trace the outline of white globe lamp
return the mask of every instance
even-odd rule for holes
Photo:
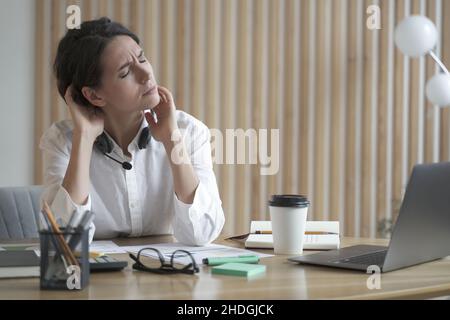
[[[426,17],[422,16],[409,16],[400,22],[395,29],[395,42],[398,48],[406,55],[412,57],[419,57],[425,55],[435,47],[437,43],[438,33],[434,23]]]
[[[435,75],[426,83],[426,97],[434,104],[442,107],[450,105],[450,75],[446,67],[433,51],[438,41],[438,33],[434,24],[431,20],[423,16],[413,15],[405,18],[396,27],[394,36],[396,45],[403,54],[410,57],[420,57],[428,54],[438,65],[443,72]]]
[[[450,106],[450,75],[442,73],[434,75],[427,83],[426,88],[426,95],[429,100],[435,105],[444,106]]]

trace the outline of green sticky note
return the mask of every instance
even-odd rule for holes
[[[246,276],[248,277],[263,273],[267,270],[265,265],[254,264],[238,263],[226,263],[212,268],[212,274],[219,274],[239,276]]]

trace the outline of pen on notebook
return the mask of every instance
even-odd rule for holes
[[[307,231],[306,230],[305,235],[329,235],[336,234],[338,233],[331,232],[313,231]],[[261,231],[257,230],[256,232],[255,230],[255,234],[272,234],[272,231],[269,231],[265,230]]]
[[[259,262],[259,257],[255,255],[242,255],[244,256],[226,257],[213,257],[205,258],[203,259],[203,263],[209,265],[219,265],[227,263],[253,263],[255,264]]]

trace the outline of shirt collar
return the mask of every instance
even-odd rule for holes
[[[144,128],[148,127],[148,123],[144,116],[141,123],[140,129],[139,129],[137,134],[133,139],[128,148],[130,148],[130,146],[134,146],[137,149],[139,149],[139,139],[142,132]],[[149,131],[150,137],[151,135],[151,131]],[[130,149],[129,151],[131,151]]]
[[[128,151],[131,152],[135,150],[135,149],[139,149],[139,143],[138,145],[140,135],[141,135],[143,129],[147,127],[148,127],[148,123],[144,116],[141,123],[140,127],[136,135],[131,142],[128,147]],[[105,131],[104,131],[112,143],[113,145],[113,151],[117,150],[121,153],[122,153],[121,149],[112,137]],[[152,136],[151,131],[149,131],[150,136]]]

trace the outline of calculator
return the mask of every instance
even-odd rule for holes
[[[119,260],[110,256],[104,255],[96,258],[91,258],[89,259],[90,271],[93,272],[115,271],[119,271],[126,267],[128,264],[128,262],[123,260]]]

